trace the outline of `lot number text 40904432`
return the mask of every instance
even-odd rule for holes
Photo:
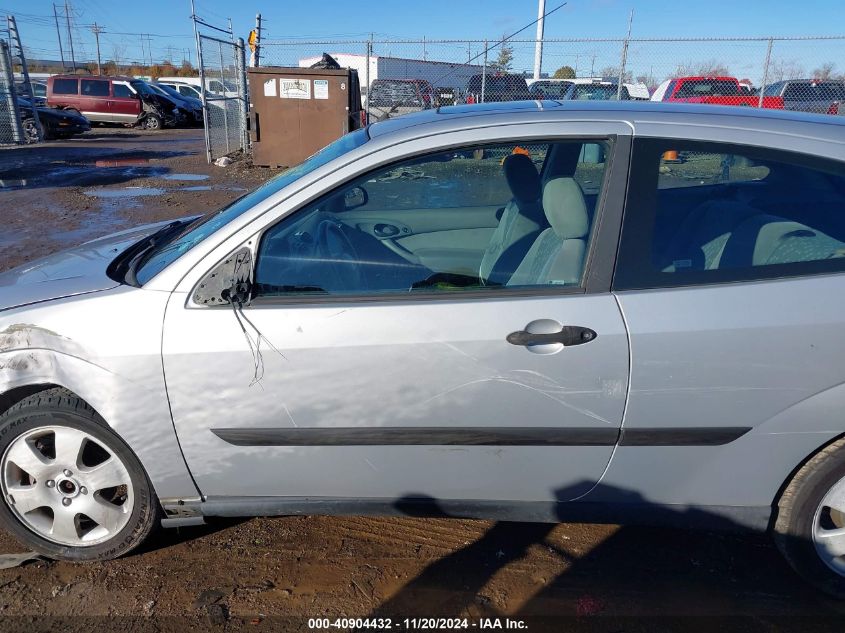
[[[339,630],[417,630],[439,631],[444,630],[528,630],[527,622],[519,619],[503,618],[480,618],[476,619],[460,618],[427,618],[423,617],[398,619],[390,618],[341,618],[309,618],[307,627],[311,630],[320,631]]]

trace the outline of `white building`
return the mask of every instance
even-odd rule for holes
[[[371,55],[369,67],[369,81],[370,85],[375,79],[423,79],[429,81],[434,88],[448,88],[465,90],[470,76],[481,74],[483,66],[479,65],[411,59]],[[340,66],[357,70],[362,88],[367,86],[367,55],[344,53],[330,53]],[[299,59],[299,67],[309,67],[321,60],[322,55]]]

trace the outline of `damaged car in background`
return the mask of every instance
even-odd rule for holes
[[[165,126],[179,125],[187,120],[187,112],[182,112],[172,99],[155,91],[144,81],[130,77],[93,75],[55,75],[47,79],[47,103],[52,107],[75,111],[83,115],[92,122],[136,126],[150,130],[157,130]]]
[[[790,563],[809,581],[833,595],[845,595],[845,229],[837,211],[845,204],[845,120],[806,114],[642,102],[529,101],[431,109],[358,129],[215,213],[139,228],[101,238],[0,275],[0,522],[28,547],[51,557],[76,561],[112,559],[137,547],[155,527],[200,524],[210,517],[301,514],[408,513],[534,521],[603,521],[769,530]]]

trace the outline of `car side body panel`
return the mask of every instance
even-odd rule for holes
[[[91,405],[124,440],[140,459],[160,499],[197,497],[197,491],[183,459],[170,416],[160,357],[161,325],[168,294],[123,286],[65,298],[0,313],[0,394],[25,386],[52,385],[69,389]]]
[[[631,337],[632,379],[622,434],[638,428],[748,426],[751,431],[727,445],[711,447],[666,447],[618,446],[602,484],[612,487],[624,485],[646,492],[650,501],[666,504],[769,506],[792,470],[814,450],[845,431],[845,297],[845,274],[771,281],[616,293]],[[646,469],[642,464],[660,464]]]

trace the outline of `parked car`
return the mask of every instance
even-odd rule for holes
[[[130,85],[142,95],[142,99],[153,102],[159,105],[161,111],[165,113],[164,125],[169,126],[178,127],[192,123],[190,113],[186,110],[182,109],[180,101],[172,97],[167,93],[161,89],[157,89],[149,82],[141,80],[137,80]]]
[[[159,85],[166,86],[175,90],[183,97],[193,98],[201,101],[201,95],[200,86],[171,80],[158,79],[154,82]]]
[[[18,98],[18,106],[21,114],[25,134],[30,142],[38,139],[34,119],[36,113],[42,129],[45,140],[68,138],[90,130],[90,122],[80,113],[70,110],[62,110],[54,108],[34,106],[28,99]]]
[[[665,80],[655,91],[651,97],[651,101],[663,101],[723,105],[759,107],[759,97],[753,95],[741,87],[739,82],[735,77],[719,76],[693,76]],[[768,109],[784,109],[784,99],[779,96],[764,96],[762,107]]]
[[[30,84],[33,94],[31,100],[37,107],[46,106],[46,82],[38,80],[31,80]],[[16,86],[17,95],[26,98],[26,94],[29,90],[23,82],[17,82]]]
[[[215,516],[400,512],[541,521],[591,520],[770,529],[789,562],[811,582],[833,594],[845,593],[845,235],[840,209],[845,203],[845,119],[743,108],[709,112],[680,104],[546,101],[444,108],[413,114],[353,132],[215,213],[119,232],[0,275],[0,521],[29,548],[58,559],[99,560],[120,556],[142,543],[163,516],[165,526],[196,524]],[[686,155],[681,165],[662,160],[667,151]]]
[[[234,97],[239,96],[237,85],[233,81],[226,79],[210,77],[206,77],[205,82],[206,90],[219,96]],[[174,83],[185,84],[194,86],[198,91],[202,85],[199,77],[161,77],[156,80],[160,83]]]
[[[550,79],[548,80],[528,80],[528,86],[531,98],[543,100],[550,99],[559,99],[563,98],[572,82],[568,80],[558,80]]]
[[[458,105],[464,102],[464,98],[459,89],[447,86],[442,86],[434,89],[436,97],[435,99],[435,103],[437,107],[443,106]]]
[[[621,95],[621,100],[649,100],[648,88],[642,83],[623,83],[620,92],[618,82],[607,80],[600,80],[580,81],[576,80],[570,83],[562,97],[566,100],[619,100]]]
[[[496,102],[524,100],[529,100],[534,98],[529,90],[525,77],[521,75],[502,73],[490,73],[484,77],[480,74],[472,76],[469,80],[467,86],[467,103]]]
[[[426,108],[438,107],[438,103],[437,96],[433,87],[429,81],[422,79],[412,79],[412,81],[417,84],[421,96],[423,100],[424,106]]]
[[[178,107],[180,111],[186,113],[187,122],[194,125],[202,126],[203,122],[203,112],[201,100],[191,97],[183,96],[176,90],[169,86],[155,83],[147,83],[147,85],[159,94],[172,100]]]
[[[364,102],[370,118],[370,123],[430,108],[433,102],[433,92],[424,94],[420,80],[388,79],[376,79],[372,83]]]
[[[33,143],[38,142],[38,133],[35,120],[35,112],[41,124],[44,140],[66,138],[90,130],[90,124],[86,118],[77,112],[37,106],[33,109],[33,104],[28,100],[18,96],[17,103],[26,143]],[[6,100],[1,100],[0,105],[0,110],[9,108]]]
[[[91,121],[103,123],[118,123],[133,126],[137,125],[147,129],[159,129],[164,125],[175,125],[181,114],[172,100],[163,98],[151,89],[142,81],[131,77],[83,75],[55,75],[48,79],[47,99],[49,106],[68,109],[75,109]]]
[[[784,102],[784,108],[788,110],[794,110],[824,114],[845,115],[845,82],[834,80],[793,79],[777,82],[767,86],[764,91],[765,96],[781,97]]]

